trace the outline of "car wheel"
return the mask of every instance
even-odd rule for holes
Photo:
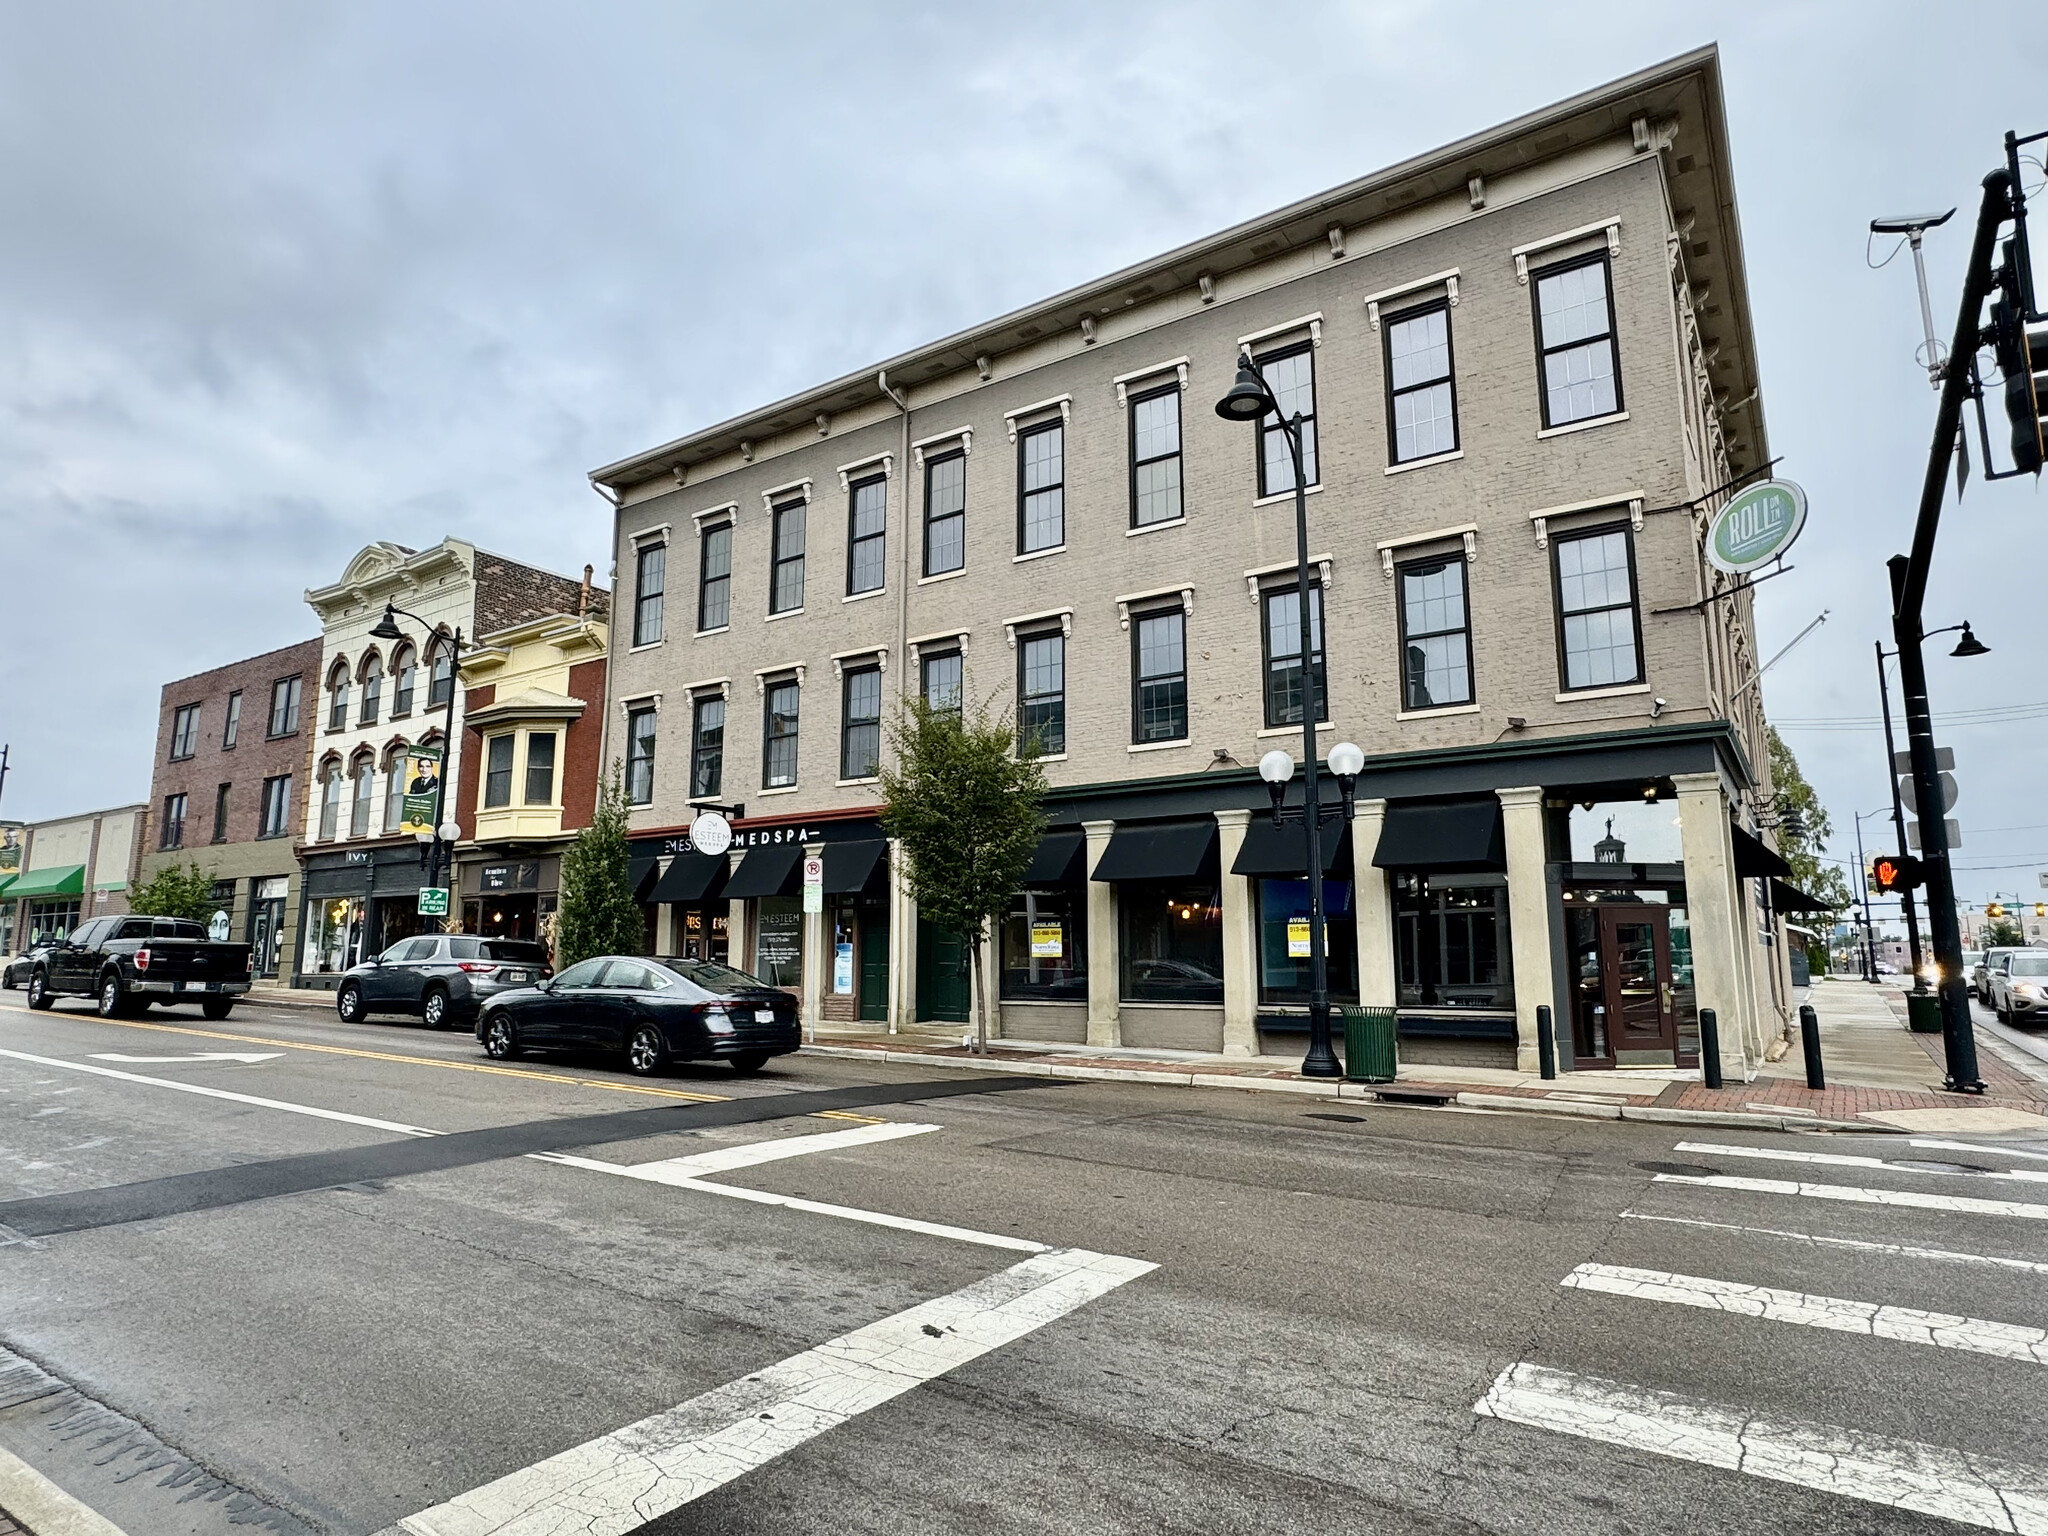
[[[643,1024],[634,1031],[627,1048],[627,1061],[630,1069],[637,1075],[650,1076],[660,1072],[667,1062],[668,1052],[660,1031],[655,1026]]]
[[[748,1052],[733,1056],[729,1061],[735,1072],[742,1075],[750,1075],[760,1072],[770,1057],[767,1052]]]
[[[234,1004],[232,999],[222,998],[209,998],[202,1001],[202,1012],[205,1018],[212,1021],[221,1021],[229,1018]]]
[[[486,1054],[495,1060],[510,1060],[522,1055],[522,1049],[518,1043],[514,1027],[510,1020],[500,1014],[492,1017],[485,1025],[483,1043]]]
[[[422,1016],[424,1022],[429,1029],[442,1030],[450,1027],[450,1001],[447,991],[439,986],[432,986],[425,992],[422,1002]]]
[[[48,990],[46,976],[40,969],[31,973],[28,988],[28,1003],[31,1008],[37,1010],[49,1010],[53,1005],[54,1000]]]
[[[354,983],[347,983],[342,986],[336,995],[336,1005],[339,1018],[345,1023],[355,1023],[361,1020],[364,1012],[360,987]]]
[[[111,971],[102,978],[97,995],[98,1014],[103,1018],[117,1018],[129,1011],[125,991],[117,974]]]

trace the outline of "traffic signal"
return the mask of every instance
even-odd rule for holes
[[[1989,919],[1996,920],[2005,916],[2005,908],[1998,902],[1988,903],[1985,909],[1985,916]]]
[[[1924,873],[1922,860],[1911,856],[1878,855],[1873,859],[1870,869],[1870,881],[1875,889],[1886,894],[1908,891],[1923,883]]]
[[[2011,428],[2011,447],[2016,470],[2039,474],[2048,442],[2044,440],[2043,408],[2048,406],[2048,329],[2027,331],[2022,276],[2013,242],[2009,240],[2004,247],[2004,261],[1994,276],[2000,293],[1991,306],[1993,348],[2004,383],[2005,405]]]
[[[2038,918],[2048,917],[2048,903],[2038,902],[2034,906],[2034,915]]]

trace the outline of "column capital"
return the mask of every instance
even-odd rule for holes
[[[1724,788],[1722,777],[1718,772],[1671,774],[1671,781],[1679,795],[1721,795]]]
[[[1099,821],[1083,821],[1082,826],[1086,837],[1091,841],[1107,840],[1113,833],[1116,824],[1113,819]]]
[[[1384,819],[1389,801],[1382,798],[1360,798],[1353,801],[1353,822],[1364,819]]]
[[[1496,789],[1496,794],[1504,808],[1540,808],[1546,791],[1540,786],[1516,786]]]
[[[1234,809],[1218,809],[1212,812],[1220,828],[1247,828],[1253,813],[1248,809],[1238,808]]]

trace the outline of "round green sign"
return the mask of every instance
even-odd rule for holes
[[[1782,556],[1800,535],[1808,507],[1804,490],[1789,480],[1773,480],[1750,486],[1731,498],[1714,517],[1707,534],[1707,557],[1716,568],[1733,575],[1748,572]]]

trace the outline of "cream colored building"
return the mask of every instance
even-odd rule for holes
[[[131,805],[38,823],[13,825],[13,843],[18,850],[13,871],[0,871],[0,955],[24,951],[39,934],[63,935],[83,920],[128,912],[147,807]]]

